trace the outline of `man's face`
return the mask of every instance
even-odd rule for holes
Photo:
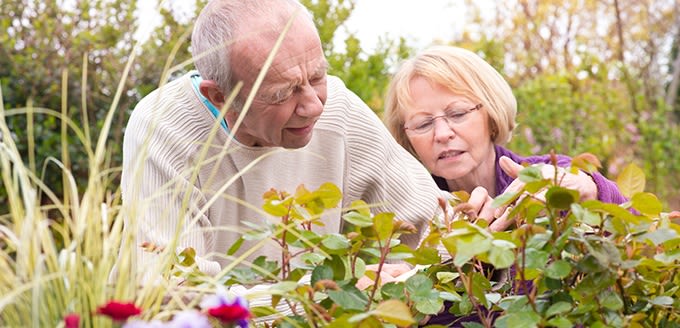
[[[280,146],[286,148],[300,148],[308,144],[312,137],[313,127],[323,111],[327,95],[326,77],[327,65],[318,35],[309,22],[302,18],[297,18],[289,30],[274,59],[241,125],[236,132],[236,140],[247,146]],[[265,32],[235,43],[232,48],[231,59],[235,81],[244,81],[244,87],[238,96],[243,103],[253,88],[253,85],[278,37],[276,33]]]

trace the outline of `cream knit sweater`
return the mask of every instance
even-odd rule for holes
[[[247,147],[230,138],[197,96],[187,74],[163,86],[142,99],[133,112],[125,131],[122,182],[123,202],[129,225],[137,227],[137,244],[148,242],[164,247],[179,236],[177,250],[191,246],[197,251],[199,268],[210,275],[218,274],[233,258],[225,254],[239,236],[246,222],[259,226],[280,220],[261,211],[263,193],[272,188],[293,193],[300,183],[312,191],[327,181],[335,184],[343,192],[342,207],[347,207],[352,201],[361,199],[375,206],[373,213],[388,211],[395,213],[397,219],[414,223],[422,233],[427,223],[438,211],[437,200],[441,193],[424,167],[395,141],[374,113],[336,77],[328,76],[328,99],[323,112],[315,127],[310,143],[304,148],[292,150],[275,147]],[[265,255],[274,260],[280,260],[280,250],[272,241],[259,248],[246,243],[235,256],[251,250],[250,260],[259,255]],[[313,228],[319,233],[341,232],[341,209],[327,213],[323,219],[325,226]],[[138,270],[145,270],[152,259],[148,253],[139,251]],[[416,246],[420,235],[408,235],[401,239],[410,246]]]

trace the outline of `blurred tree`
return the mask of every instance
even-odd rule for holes
[[[52,157],[60,159],[77,179],[86,179],[89,164],[88,149],[98,134],[101,122],[112,102],[129,54],[134,44],[133,33],[137,25],[134,16],[136,1],[109,0],[91,1],[59,1],[9,0],[0,5],[0,55],[0,84],[6,109],[31,106],[62,111],[84,131],[85,140],[78,140],[72,131],[68,131],[65,143],[60,134],[66,130],[58,118],[43,114],[27,115],[21,114],[5,117],[16,142],[29,165],[40,173],[45,166],[44,180],[57,194],[61,194],[62,172],[54,165],[47,165],[45,159]],[[136,100],[124,93],[120,103],[120,107],[126,107]],[[120,153],[120,142],[112,142],[110,155],[114,157]],[[0,190],[0,204],[7,204],[4,193]],[[126,81],[126,89],[132,87],[132,81]]]
[[[389,80],[390,74],[389,69],[399,61],[409,56],[411,52],[403,39],[397,40],[383,40],[371,54],[361,47],[360,40],[352,33],[345,30],[347,36],[344,42],[344,52],[336,51],[335,46],[336,33],[349,17],[354,9],[356,0],[301,0],[313,15],[319,32],[326,56],[329,62],[329,74],[337,76],[343,80],[349,89],[353,91],[371,107],[378,114],[382,113],[383,107],[383,100]]]

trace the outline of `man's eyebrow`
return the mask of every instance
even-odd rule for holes
[[[313,75],[311,76],[316,76],[326,74],[328,70],[329,66],[328,62],[324,60],[315,70]]]

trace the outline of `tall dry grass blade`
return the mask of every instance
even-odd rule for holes
[[[29,169],[35,172],[36,166],[35,154],[34,125],[34,121],[33,102],[31,98],[28,98],[26,109],[27,107],[26,115],[27,125],[26,129],[27,132],[28,156]]]
[[[83,54],[83,61],[81,81],[81,117],[84,135],[84,144],[87,149],[91,148],[91,143],[89,123],[89,119],[86,94],[87,96],[87,86],[88,56],[89,54],[86,50]]]
[[[70,158],[68,146],[67,125],[66,121],[62,118],[69,117],[68,112],[68,71],[65,67],[62,71],[61,107],[61,113],[62,117],[61,124],[61,153],[62,157],[61,162],[66,170],[70,169]],[[68,178],[63,170],[62,179],[64,204],[69,204],[69,199],[72,197],[70,191],[66,187],[68,182]]]

